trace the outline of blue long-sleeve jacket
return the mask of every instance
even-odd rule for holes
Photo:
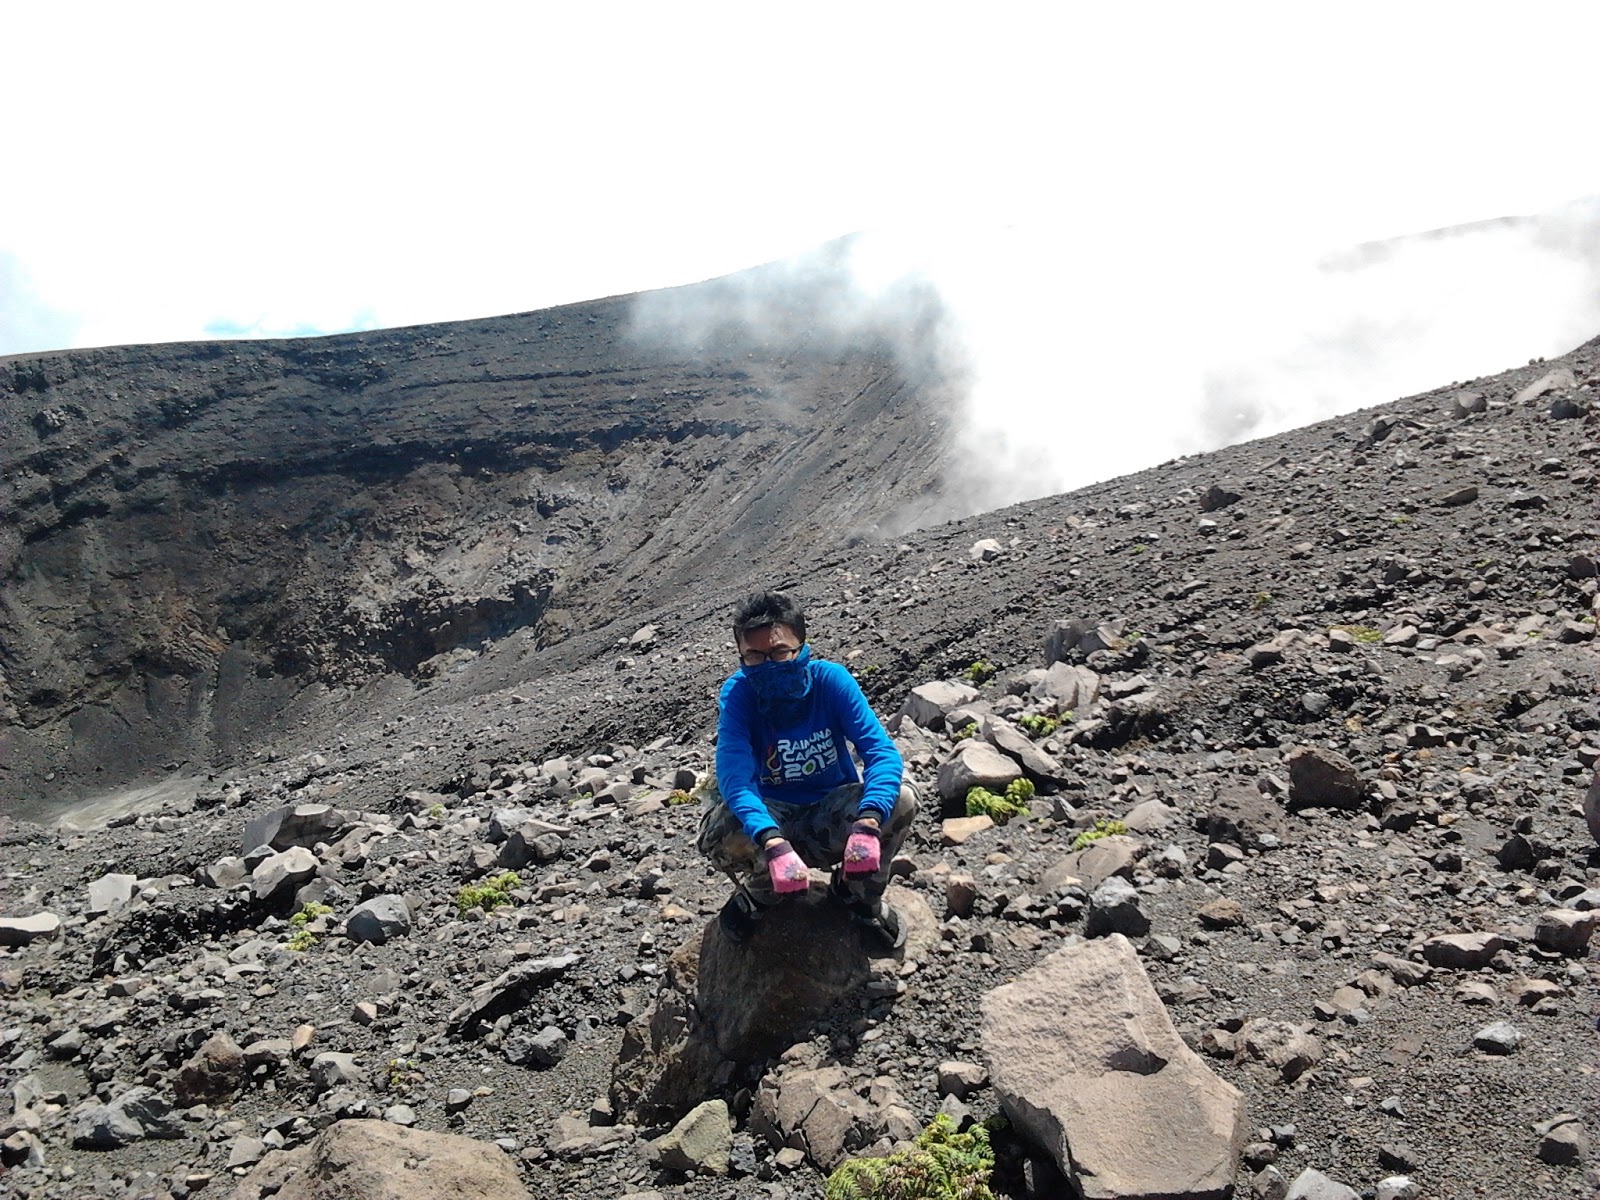
[[[720,795],[754,842],[777,828],[765,800],[801,805],[814,804],[835,787],[860,780],[864,783],[861,806],[886,822],[898,798],[904,767],[899,752],[848,670],[836,663],[812,659],[806,666],[812,679],[809,693],[790,719],[776,726],[757,707],[754,689],[741,672],[730,677],[720,692],[716,769]],[[864,779],[859,775],[848,750],[852,744],[863,762]]]

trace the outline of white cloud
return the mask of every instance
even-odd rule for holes
[[[484,316],[707,278],[869,228],[855,256],[870,291],[915,264],[946,290],[982,360],[975,422],[1001,428],[1051,472],[1073,462],[1105,474],[1144,464],[1153,431],[1184,448],[1518,361],[1590,336],[1585,243],[1557,235],[1558,220],[1439,246],[1407,243],[1386,262],[1336,276],[1313,266],[1332,249],[1509,214],[1544,213],[1600,190],[1589,79],[1550,51],[1600,42],[1600,10],[1585,2],[1525,5],[1512,20],[1455,3],[1354,3],[1332,9],[1271,3],[1017,6],[923,4],[462,6],[449,10],[370,4],[4,6],[0,108],[29,115],[7,128],[12,184],[0,193],[0,250],[33,280],[33,299],[0,304],[0,350],[344,329]]]

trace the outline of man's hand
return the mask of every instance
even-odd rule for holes
[[[792,893],[806,890],[809,886],[809,874],[806,864],[794,851],[789,842],[783,839],[773,839],[765,844],[764,851],[773,888],[776,893]]]
[[[881,832],[877,818],[867,817],[856,820],[846,844],[843,859],[843,869],[846,876],[859,876],[875,874],[881,867]]]

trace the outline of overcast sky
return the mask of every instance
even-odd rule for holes
[[[862,287],[921,269],[946,293],[977,362],[974,423],[1033,447],[1036,473],[1053,487],[1562,351],[1600,332],[1600,171],[1590,55],[1600,40],[1600,7],[1590,3],[987,5],[857,3],[793,5],[13,4],[0,7],[6,173],[0,192],[0,354],[116,343],[319,333],[491,315],[707,278],[862,229]],[[1412,236],[1469,224],[1449,238]]]

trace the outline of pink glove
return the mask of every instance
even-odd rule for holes
[[[843,862],[844,873],[848,876],[858,876],[874,874],[881,868],[881,842],[879,829],[875,826],[858,820],[853,826],[845,847]]]
[[[809,873],[806,864],[794,851],[788,841],[780,839],[765,848],[769,873],[774,891],[778,893],[792,893],[806,890],[809,886]]]

